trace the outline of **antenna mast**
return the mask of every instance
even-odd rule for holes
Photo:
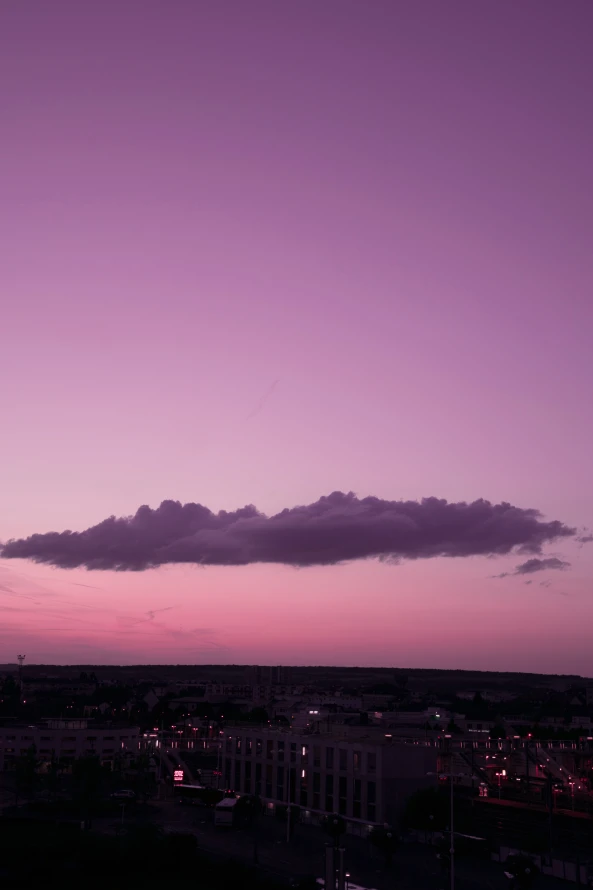
[[[25,655],[20,655],[20,653],[17,657],[19,666],[18,674],[19,682],[19,689],[21,698],[22,700],[23,686],[22,673],[23,663],[26,657]]]

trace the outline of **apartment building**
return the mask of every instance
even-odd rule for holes
[[[103,763],[109,763],[118,755],[128,752],[137,752],[139,748],[140,732],[138,727],[126,727],[95,724],[86,720],[56,720],[45,720],[37,725],[10,725],[0,726],[0,771],[14,769],[18,757],[26,753],[34,746],[39,760],[43,762],[57,759],[66,765],[71,764],[77,758],[93,755],[98,756]]]
[[[362,833],[373,826],[397,822],[411,793],[419,789],[436,783],[436,778],[427,774],[436,773],[438,752],[432,747],[400,744],[369,727],[349,727],[327,732],[305,733],[259,728],[236,728],[226,729],[224,744],[224,774],[226,787],[240,793],[260,796],[270,812],[289,801],[299,808],[301,821],[319,822],[326,814],[340,813],[346,820],[350,833]]]

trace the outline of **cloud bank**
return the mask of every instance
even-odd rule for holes
[[[547,542],[577,534],[559,521],[543,521],[538,510],[518,508],[507,503],[493,504],[485,500],[452,503],[432,497],[417,501],[388,501],[373,497],[359,499],[352,493],[335,492],[311,504],[286,509],[268,518],[251,505],[233,512],[213,512],[201,504],[164,501],[156,510],[142,505],[133,517],[108,519],[82,532],[51,532],[5,543],[1,553],[4,558],[23,558],[64,568],[85,567],[90,570],[142,570],[171,563],[241,566],[256,563],[275,563],[299,567],[326,565],[368,558],[392,561],[422,559],[441,556],[458,557],[500,555],[514,551],[537,554]]]

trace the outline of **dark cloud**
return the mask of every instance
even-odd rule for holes
[[[548,588],[552,586],[552,582],[548,580],[549,581],[541,581],[540,584],[541,587]]]
[[[521,575],[534,573],[547,570],[563,570],[570,567],[570,563],[561,560],[555,557],[541,559],[533,558],[517,566],[514,574]]]
[[[514,572],[506,572],[493,576],[495,578],[502,578],[511,577],[519,575],[525,575],[547,570],[563,570],[569,568],[571,564],[554,557],[540,559],[538,558],[532,558],[517,566]],[[533,583],[530,581],[526,581],[525,584]]]
[[[332,564],[371,557],[391,561],[447,556],[500,555],[514,551],[539,554],[544,543],[576,534],[560,521],[542,521],[539,511],[485,501],[451,503],[431,497],[419,501],[388,501],[373,497],[359,499],[352,493],[336,492],[309,505],[290,508],[268,518],[251,505],[233,512],[214,513],[200,504],[164,501],[156,510],[144,505],[130,518],[109,518],[83,532],[51,532],[5,543],[2,553],[3,558],[22,558],[66,568],[84,566],[90,570],[141,570],[170,563],[191,563],[201,565],[245,565],[253,563],[277,563],[300,567]]]
[[[576,538],[576,541],[581,544],[589,543],[593,542],[593,534],[586,534],[588,535],[583,535]]]

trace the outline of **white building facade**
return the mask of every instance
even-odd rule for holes
[[[289,802],[301,810],[301,820],[316,822],[327,814],[338,813],[344,817],[350,831],[361,833],[367,827],[397,822],[411,793],[434,784],[437,765],[437,751],[431,747],[399,744],[381,734],[366,734],[362,731],[339,734],[305,733],[238,727],[225,730],[224,751],[224,781],[227,788],[239,793],[259,796],[270,811]]]
[[[140,732],[139,727],[131,727],[96,725],[86,720],[48,720],[36,725],[6,725],[0,727],[0,771],[15,769],[16,760],[34,747],[38,761],[60,760],[66,767],[76,759],[86,756],[98,756],[103,763],[111,763],[116,756],[129,752],[134,753],[139,751]]]

